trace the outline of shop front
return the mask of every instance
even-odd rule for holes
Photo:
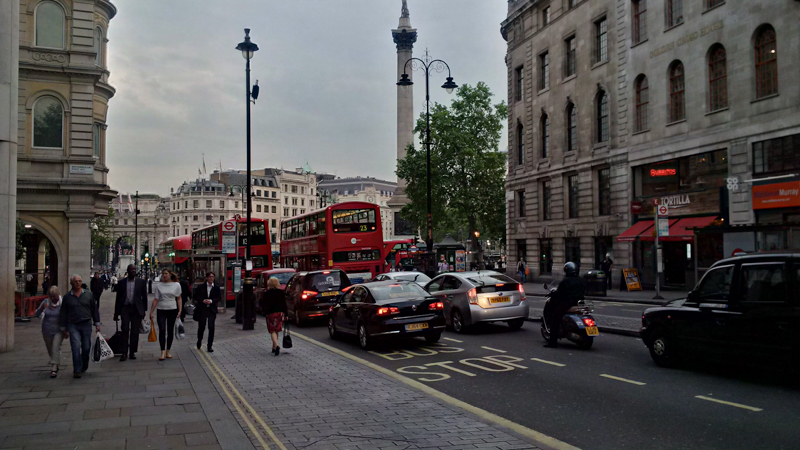
[[[796,175],[782,178],[773,182],[765,181],[755,183],[752,188],[752,203],[756,218],[756,225],[761,225],[754,232],[753,237],[754,251],[761,251],[800,249],[800,178]]]

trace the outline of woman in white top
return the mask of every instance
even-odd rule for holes
[[[174,336],[174,330],[177,317],[180,315],[182,307],[181,294],[181,287],[176,274],[169,270],[163,270],[160,284],[156,289],[150,313],[150,320],[153,324],[153,316],[154,310],[158,309],[157,319],[161,352],[160,360],[167,358],[172,358],[170,351]]]

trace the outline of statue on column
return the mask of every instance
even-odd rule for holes
[[[407,4],[407,0],[402,0],[401,17],[409,17],[410,15],[410,13]]]

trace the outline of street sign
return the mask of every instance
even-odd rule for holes
[[[658,198],[654,198],[652,201],[653,205],[657,205],[656,206],[660,203],[659,202]]]
[[[236,232],[223,231],[222,242],[222,253],[227,254],[237,254],[236,247]]]
[[[658,236],[660,237],[669,236],[669,221],[668,219],[659,217],[658,220],[658,227],[657,225],[658,232]]]
[[[658,205],[657,208],[657,215],[660,217],[665,217],[669,215],[668,212],[668,205]]]
[[[233,220],[228,220],[223,223],[223,231],[226,232],[235,232],[236,222]]]
[[[239,213],[235,214],[234,219],[238,221],[239,220],[241,220],[241,214],[237,214]]]
[[[418,250],[419,249],[415,246],[413,245],[408,248],[409,253],[410,252],[417,252]]]

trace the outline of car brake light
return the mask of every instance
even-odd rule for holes
[[[398,308],[396,307],[382,307],[378,309],[377,314],[379,316],[385,316],[393,314],[399,314],[400,312]]]
[[[477,291],[474,287],[467,292],[468,300],[470,304],[478,304]]]
[[[443,303],[441,302],[434,302],[429,304],[429,310],[443,310]]]
[[[583,321],[586,327],[593,327],[596,325],[595,321],[591,318],[584,318]]]
[[[331,273],[329,272],[331,271],[323,271],[322,273],[326,275]]]
[[[518,287],[518,291],[519,291],[521,296],[521,300],[525,300],[526,298],[525,291],[524,293],[524,288],[522,284],[519,284]]]
[[[317,296],[318,292],[314,291],[310,291],[304,290],[301,295],[301,299],[305,300],[311,298],[313,298]]]

